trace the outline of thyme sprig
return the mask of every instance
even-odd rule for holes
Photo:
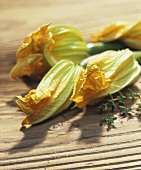
[[[137,111],[141,111],[141,103],[137,103],[136,106],[137,104]]]
[[[124,106],[120,106],[120,110],[121,108],[120,112],[120,116],[127,116],[132,110],[132,108],[129,108]]]
[[[106,117],[101,119],[100,126],[104,125],[102,124],[107,124],[109,129],[111,127],[116,127],[114,125],[114,121],[118,118],[114,117],[111,117],[110,114],[107,114]]]
[[[130,93],[128,93],[126,94],[127,98],[131,97],[132,99],[133,102],[135,98],[137,98],[135,97],[140,98],[140,95],[138,93],[134,93],[129,87],[128,89]]]
[[[128,88],[129,93],[123,94],[122,92],[118,92],[116,97],[113,97],[113,95],[109,94],[108,93],[109,99],[104,102],[100,103],[99,104],[97,108],[101,110],[100,111],[101,115],[104,111],[104,110],[108,110],[108,108],[110,108],[112,113],[115,111],[116,105],[119,110],[119,112],[121,117],[125,117],[129,115],[131,115],[131,111],[135,109],[135,108],[126,107],[125,102],[126,99],[131,99],[132,103],[135,99],[140,98],[141,98],[141,94],[133,92],[132,90]],[[109,128],[110,127],[114,127],[114,122],[117,118],[110,116],[110,114],[107,114],[106,117],[101,119],[100,125],[102,126],[103,124],[107,124]],[[136,103],[137,107],[136,109],[137,111],[141,111],[141,103]]]

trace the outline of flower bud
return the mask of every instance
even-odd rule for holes
[[[10,73],[10,77],[14,79],[17,79],[17,77],[21,77],[26,75],[26,76],[38,79],[40,80],[43,76],[49,69],[50,68],[45,59],[43,55],[41,54],[32,54],[28,56],[27,56],[18,62],[17,63],[12,69]]]
[[[10,73],[10,77],[14,79],[21,76],[30,76],[28,77],[35,76],[40,76],[42,77],[51,67],[59,61],[63,59],[66,59],[74,61],[77,63],[79,63],[85,58],[88,56],[88,49],[86,44],[80,31],[70,26],[60,25],[49,26],[49,24],[43,26],[36,31],[27,36],[24,40],[21,46],[17,51],[16,54],[17,58],[16,60],[16,64]]]
[[[49,25],[44,25],[36,31],[27,36],[24,40],[20,48],[17,50],[16,55],[16,64],[12,69],[10,73],[10,77],[14,79],[21,76],[38,77],[38,76],[42,77],[50,68],[49,64],[46,61],[44,57],[43,51],[45,43],[47,43],[48,42],[50,49],[53,44],[52,35],[50,31],[49,33],[48,26]]]
[[[80,31],[70,26],[62,25],[55,25],[49,27],[49,31],[52,33],[52,37],[54,41],[53,49],[52,47],[49,51],[47,47],[48,45],[45,46],[44,50],[44,54],[46,59],[51,66],[52,66],[62,59],[68,59],[77,63],[80,63],[84,58],[88,57],[88,50],[87,45]]]
[[[92,41],[95,42],[101,41],[104,42],[109,42],[113,41],[118,40],[122,41],[126,46],[132,49],[141,50],[141,20],[139,20],[135,22],[124,22],[118,21],[105,28],[97,33],[92,35]]]
[[[88,62],[86,69],[80,73],[74,87],[73,94],[70,99],[75,102],[75,106],[81,108],[88,104],[92,104],[95,103],[101,99],[109,94],[112,94],[117,92],[129,85],[133,83],[139,75],[141,70],[141,68],[137,61],[135,60],[133,52],[127,49],[126,50],[116,51],[108,51],[95,55],[95,58],[94,58]]]
[[[39,84],[36,89],[30,91],[25,97],[17,96],[16,103],[19,108],[19,111],[21,111],[28,115],[24,120],[23,119],[22,125],[29,124],[35,124],[45,120],[46,119],[60,113],[61,112],[67,108],[72,102],[73,101],[69,100],[73,90],[74,82],[77,76],[83,69],[83,67],[79,66],[75,63],[69,60],[60,60],[56,65],[52,67],[49,71],[43,78]]]

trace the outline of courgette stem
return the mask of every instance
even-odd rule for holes
[[[108,50],[119,50],[127,48],[128,47],[124,45],[126,44],[124,44],[120,41],[115,41],[111,42],[102,42],[88,43],[87,45],[88,49],[88,53],[91,55],[97,54]]]
[[[101,42],[89,43],[87,44],[88,50],[88,52],[90,56],[82,61],[80,64],[82,66],[85,68],[86,68],[87,64],[89,61],[94,59],[98,54],[108,50],[120,50],[128,48],[127,46],[120,41],[114,41],[112,42]],[[140,65],[141,63],[141,51],[133,51],[135,59],[137,60]]]
[[[120,45],[120,42],[114,41],[116,42],[105,43],[101,42],[93,43],[88,43],[87,48],[88,46],[89,50],[90,57],[84,59],[80,64],[82,66],[85,68],[86,68],[87,64],[90,60],[94,60],[97,55],[99,55],[99,53],[109,50],[119,50],[127,48],[128,47],[126,47],[121,43]],[[141,51],[133,51],[135,59],[137,60],[140,65],[141,63]]]
[[[134,51],[134,56],[136,60],[137,60],[140,65],[141,63],[141,51]]]

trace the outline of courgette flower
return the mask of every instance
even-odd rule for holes
[[[126,46],[132,49],[134,49],[141,50],[141,20],[139,20],[135,22],[126,22],[118,21],[108,26],[102,30],[97,33],[92,35],[92,41],[95,42],[101,41],[102,42],[109,42],[113,41],[118,40],[122,41]]]
[[[133,52],[128,49],[124,49],[126,50],[116,51],[108,51],[95,55],[95,59],[94,57],[93,60],[89,61],[85,70],[80,73],[75,83],[73,94],[70,99],[75,102],[75,106],[81,108],[88,104],[92,104],[97,102],[101,100],[101,99],[109,94],[112,94],[117,92],[134,82],[139,75],[141,70],[140,66],[137,61],[135,61],[133,54]]]
[[[19,96],[17,96],[17,98],[15,102],[19,109],[18,110],[23,112],[28,115],[24,120],[23,119],[22,125],[31,124],[35,124],[45,120],[46,119],[60,113],[61,112],[67,108],[72,102],[73,101],[69,100],[73,90],[74,84],[74,82],[77,76],[83,69],[83,67],[79,66],[75,63],[69,60],[60,60],[56,65],[52,67],[49,71],[43,78],[39,84],[36,89],[31,90],[25,97]]]
[[[63,59],[67,59],[77,62],[75,63],[80,63],[84,58],[88,57],[88,49],[85,41],[80,31],[70,26],[62,25],[58,25],[50,26],[49,24],[43,26],[36,31],[27,36],[24,40],[21,46],[17,51],[16,54],[17,58],[16,60],[16,64],[13,68],[10,73],[10,76],[14,79],[21,76],[28,76],[30,77],[34,75],[34,77],[43,75],[55,64],[59,61]]]
[[[44,54],[46,59],[51,66],[52,66],[62,59],[68,59],[75,62],[79,64],[83,59],[89,56],[88,51],[87,45],[85,41],[81,32],[77,29],[70,26],[64,25],[49,26],[49,30],[52,34],[52,37],[54,41],[54,47],[49,50],[45,47],[44,50]]]
[[[17,50],[16,55],[16,64],[12,69],[10,73],[10,77],[14,79],[18,78],[16,77],[27,76],[35,76],[33,77],[39,76],[43,76],[50,68],[49,64],[46,61],[43,52],[45,44],[48,43],[48,48],[52,48],[54,42],[52,39],[52,33],[49,31],[48,26],[50,25],[45,25],[40,28],[35,32],[32,33],[25,38],[20,48]]]

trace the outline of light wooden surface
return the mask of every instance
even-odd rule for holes
[[[15,53],[25,36],[39,27],[47,23],[58,24],[65,24],[73,26],[81,30],[87,42],[90,42],[90,34],[107,25],[117,20],[133,21],[141,17],[141,0],[86,0],[88,1],[82,0],[31,0],[27,1],[17,0],[1,0],[0,3],[0,170],[11,170],[18,169],[22,170],[35,169],[41,170],[88,169],[94,170],[111,169],[137,169],[141,170],[141,118],[135,116],[130,119],[122,119],[118,118],[115,124],[117,127],[108,131],[106,126],[103,127],[99,126],[100,119],[105,115],[100,115],[95,107],[88,107],[86,114],[81,110],[70,110],[52,119],[30,128],[29,129],[21,128],[21,121],[26,116],[22,113],[16,113],[16,107],[14,103],[15,96],[26,94],[32,88],[37,86],[37,83],[30,82],[26,82],[21,79],[14,81],[10,80],[9,73],[15,62]],[[140,83],[141,79],[139,79],[132,87],[136,92],[140,92]],[[128,103],[129,107],[134,103]],[[118,115],[116,111],[114,115]]]

